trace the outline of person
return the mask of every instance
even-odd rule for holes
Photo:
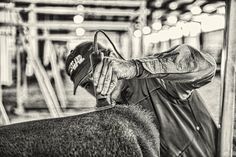
[[[94,85],[97,93],[104,95],[108,95],[119,104],[136,104],[149,111],[153,111],[152,114],[155,118],[154,122],[160,133],[161,156],[168,157],[212,157],[216,156],[217,133],[218,129],[212,118],[207,110],[203,101],[196,90],[210,82],[215,75],[216,67],[216,63],[212,57],[208,54],[200,52],[191,46],[184,44],[176,46],[167,51],[136,59],[125,60],[115,57],[114,53],[100,45],[98,47],[99,51],[103,52],[104,56],[102,62],[96,65],[95,70],[92,72],[89,56],[93,51],[93,42],[85,42],[78,45],[67,58],[66,63],[66,70],[71,79],[74,83],[74,92],[79,85],[83,87],[92,94],[94,95]]]

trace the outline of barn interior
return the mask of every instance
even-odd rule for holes
[[[69,53],[77,45],[85,41],[93,41],[94,35],[97,30],[104,30],[115,45],[118,50],[125,59],[133,59],[166,51],[172,47],[181,44],[188,44],[201,51],[212,55],[216,61],[217,65],[217,70],[216,75],[212,82],[203,87],[198,89],[205,102],[210,113],[217,124],[219,124],[222,106],[221,104],[222,68],[222,53],[224,49],[224,40],[226,17],[225,1],[221,0],[121,0],[25,0],[2,0],[0,3],[0,88],[0,125],[4,125],[39,119],[52,118],[73,115],[94,111],[95,109],[95,98],[88,93],[83,88],[79,87],[75,96],[73,93],[73,84],[65,70],[65,60]],[[103,35],[99,35],[97,40],[108,48],[113,49],[108,40]]]

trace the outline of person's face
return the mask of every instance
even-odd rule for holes
[[[95,96],[94,90],[95,90],[92,78],[92,76],[90,73],[85,79],[81,81],[80,86],[87,90],[88,92],[94,96]]]

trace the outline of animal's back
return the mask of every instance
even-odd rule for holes
[[[60,118],[35,121],[0,127],[0,157],[8,157],[15,156],[19,157],[24,156],[56,156],[54,157],[63,156],[102,156],[100,157],[109,156],[159,156],[159,135],[158,131],[152,122],[152,119],[148,113],[135,106],[117,106],[111,109],[75,116]]]

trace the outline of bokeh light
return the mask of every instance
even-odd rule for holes
[[[76,35],[79,36],[83,36],[85,33],[85,29],[83,28],[77,28],[76,31]]]
[[[84,17],[81,15],[75,15],[73,19],[74,21],[74,23],[79,24],[83,22],[84,21]]]

